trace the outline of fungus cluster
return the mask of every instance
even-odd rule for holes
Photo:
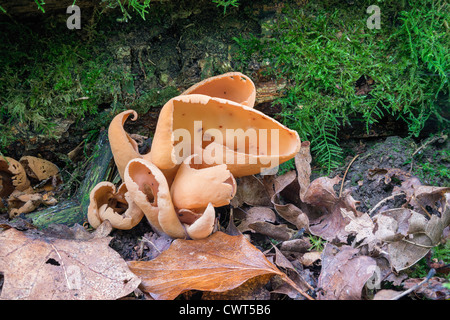
[[[119,114],[111,121],[108,132],[112,152],[122,183],[117,189],[111,182],[101,182],[91,191],[88,212],[89,223],[95,228],[108,219],[114,228],[131,229],[145,216],[155,231],[176,238],[203,239],[213,232],[215,221],[215,208],[229,204],[236,192],[236,178],[261,173],[274,167],[292,158],[298,153],[301,144],[298,134],[263,113],[253,109],[256,93],[254,83],[246,76],[236,71],[209,78],[194,85],[178,96],[171,99],[161,108],[150,152],[140,155],[137,144],[124,129],[124,123],[131,114],[133,121],[137,119],[137,113],[131,109]]]
[[[53,205],[57,202],[52,193],[55,184],[60,182],[59,169],[56,165],[47,160],[31,156],[23,156],[18,161],[12,158],[0,156],[0,209],[5,209],[9,212],[9,217],[13,218],[23,213],[28,213],[34,211],[40,204]]]

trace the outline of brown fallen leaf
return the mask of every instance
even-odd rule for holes
[[[307,215],[302,210],[292,203],[282,203],[280,198],[284,198],[290,202],[299,202],[299,186],[296,177],[296,172],[292,170],[281,176],[276,177],[273,181],[273,190],[274,192],[271,198],[271,202],[276,211],[281,217],[295,226],[299,231],[303,228],[308,229],[309,221]]]
[[[275,246],[273,246],[275,253],[273,257],[274,263],[285,272],[292,281],[296,283],[298,287],[305,291],[310,290],[314,291],[314,289],[305,279],[300,273],[304,273],[304,270],[301,270],[301,268],[296,268],[290,260]],[[290,298],[298,300],[300,298],[305,299],[294,288],[285,281],[278,281],[275,276],[272,282],[272,293],[280,293],[288,295]]]
[[[443,285],[447,280],[437,277],[432,277],[428,282],[420,286],[414,290],[414,293],[420,296],[423,296],[428,299],[437,300],[446,300],[450,299],[450,290],[444,287]],[[422,279],[411,278],[406,280],[403,284],[404,289],[409,289],[415,286],[424,280]]]
[[[0,299],[63,300],[86,300],[117,299],[127,295],[132,292],[138,287],[140,280],[128,269],[126,264],[119,254],[109,247],[110,237],[93,237],[88,240],[52,238],[35,233],[27,233],[11,228],[0,233],[0,269],[3,275],[4,281],[0,296]]]
[[[207,291],[202,293],[202,300],[270,300],[270,292],[266,289],[266,285],[269,281],[272,276],[273,275],[267,274],[252,278],[241,285],[234,289],[222,292],[213,292]]]
[[[303,265],[307,267],[311,266],[317,261],[321,260],[321,256],[322,252],[317,251],[313,251],[311,252],[307,252],[301,256],[300,261]]]
[[[312,245],[308,237],[301,237],[303,238],[284,241],[281,244],[280,250],[286,255],[288,255],[299,256],[300,253],[301,254],[305,253],[310,249]]]
[[[446,227],[450,225],[450,193],[444,193],[438,200],[445,203],[439,208],[440,214],[433,214],[429,220],[426,215],[407,208],[389,209],[374,216],[376,227],[375,237],[387,243],[387,249],[392,267],[397,271],[400,271],[410,267],[424,257],[434,246],[438,245]],[[436,193],[432,193],[429,197],[435,197]]]
[[[231,200],[231,204],[234,208],[239,207],[244,203],[251,206],[270,206],[270,199],[267,191],[265,186],[261,180],[255,176],[245,176],[237,179],[237,187],[235,197]]]
[[[396,297],[403,292],[401,292],[389,289],[382,289],[375,294],[372,300],[390,300],[395,297]]]
[[[168,300],[176,298],[179,294],[191,290],[218,292],[224,292],[238,287],[248,280],[258,276],[267,275],[278,275],[294,287],[298,286],[265,257],[263,253],[253,246],[243,235],[237,236],[230,236],[221,232],[217,232],[207,238],[200,240],[188,240],[178,239],[173,242],[170,248],[155,259],[150,261],[134,261],[128,262],[130,269],[142,280],[141,289],[149,294],[154,298],[160,300]],[[300,289],[296,288],[301,294],[310,299],[313,299]]]
[[[296,232],[288,227],[286,224],[281,224],[277,225],[264,221],[259,221],[251,223],[247,226],[257,233],[262,234],[268,236],[273,239],[284,241],[289,240]]]
[[[276,216],[271,208],[263,207],[251,207],[246,211],[244,216],[237,228],[240,232],[244,232],[249,231],[254,232],[253,228],[249,228],[249,225],[256,222],[266,222],[264,221],[272,222],[276,222]]]
[[[404,181],[412,177],[411,173],[403,171],[403,170],[396,168],[376,168],[368,170],[368,175],[369,179],[375,180],[379,181],[384,178],[384,182],[385,184],[389,184],[392,180],[393,177],[395,177],[402,181]]]
[[[318,286],[321,290],[318,296],[319,300],[360,300],[362,289],[367,281],[371,278],[376,268],[376,262],[372,257],[358,255],[359,250],[346,245],[340,247],[327,243],[322,254],[322,270],[318,280]]]
[[[309,220],[309,229],[311,233],[320,237],[328,241],[338,240],[339,242],[346,243],[349,235],[355,231],[344,229],[352,220],[349,214],[342,215],[342,208],[347,212],[352,212],[354,218],[359,217],[363,214],[357,210],[356,206],[359,202],[352,198],[349,190],[345,190],[339,198],[333,188],[341,179],[337,176],[332,179],[325,177],[321,177],[312,181],[305,194],[304,201],[309,205],[305,212]]]
[[[351,234],[355,234],[355,239],[353,240],[354,246],[361,247],[359,246],[368,245],[369,252],[373,251],[374,246],[378,244],[379,240],[375,236],[373,232],[374,228],[374,224],[372,220],[368,214],[364,213],[359,216],[355,216],[354,212],[341,208],[341,214],[345,217],[349,218],[350,222],[346,225],[344,229]]]

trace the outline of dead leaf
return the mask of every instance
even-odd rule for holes
[[[283,205],[278,204],[274,203],[274,207],[277,212],[281,217],[295,226],[297,230],[306,229],[304,230],[309,231],[309,221],[308,217],[301,209],[294,205],[290,203]]]
[[[358,256],[359,250],[346,245],[340,247],[327,243],[322,254],[322,270],[318,280],[318,286],[321,290],[318,296],[320,300],[360,300],[362,289],[367,281],[371,278],[376,268],[376,262],[373,258],[366,256]]]
[[[247,226],[253,230],[257,233],[265,235],[269,237],[277,240],[284,241],[288,240],[295,234],[294,230],[288,228],[287,224],[281,224],[277,225],[264,221],[259,221],[251,223]]]
[[[356,206],[358,203],[351,195],[349,190],[345,190],[339,198],[333,188],[341,179],[337,176],[332,179],[325,177],[321,177],[314,180],[310,185],[304,196],[305,203],[309,205],[305,211],[309,221],[309,229],[311,233],[328,241],[338,240],[340,242],[347,243],[347,238],[353,231],[348,231],[344,228],[351,222],[349,215],[343,215],[341,209],[352,212],[354,217],[358,217],[363,214],[357,211]]]
[[[378,291],[373,298],[373,300],[390,300],[395,297],[396,297],[402,293],[402,292],[397,291],[389,289],[383,289],[379,291]]]
[[[300,261],[303,265],[307,267],[311,266],[317,261],[321,260],[321,256],[322,252],[317,251],[313,251],[311,252],[307,252],[301,256]]]
[[[118,253],[109,247],[110,237],[94,237],[89,240],[62,239],[47,237],[40,234],[24,233],[12,228],[0,233],[0,269],[4,278],[0,299],[19,299],[84,300],[117,299],[127,295],[137,288],[140,281],[134,274],[129,271],[125,262]]]
[[[291,254],[300,253],[304,253],[308,251],[311,247],[312,245],[308,238],[301,238],[299,239],[295,239],[282,242],[280,249],[284,254],[288,253]]]
[[[410,209],[405,208],[393,209],[382,212],[374,216],[377,231],[374,234],[377,238],[387,243],[387,249],[392,266],[396,271],[400,271],[410,267],[421,259],[429,252],[431,248],[439,244],[444,230],[450,223],[450,193],[444,195],[446,202],[443,206],[440,216],[436,214],[431,216],[431,219],[427,219],[424,215]]]
[[[231,201],[231,205],[236,208],[241,206],[244,203],[251,206],[270,206],[270,198],[264,184],[261,180],[256,177],[252,175],[253,176],[245,176],[237,179],[237,188],[236,193],[234,197]]]
[[[337,176],[332,179],[326,177],[322,177],[318,178],[311,182],[304,196],[304,202],[325,211],[331,212],[333,207],[334,207],[338,198],[333,188],[335,185],[341,181],[341,177]]]
[[[154,260],[148,261],[132,261],[128,263],[131,270],[142,280],[141,289],[150,294],[153,298],[161,300],[168,300],[176,298],[179,294],[191,290],[218,292],[228,291],[238,287],[250,279],[262,275],[279,275],[287,281],[293,282],[265,257],[263,253],[257,249],[243,236],[230,236],[219,231],[207,238],[200,240],[186,240],[178,239],[173,242],[171,247]]]
[[[350,222],[346,225],[344,229],[351,234],[355,235],[354,243],[359,247],[364,245],[368,245],[369,253],[373,250],[374,246],[379,243],[379,239],[375,237],[373,232],[374,228],[374,224],[372,220],[368,214],[364,213],[359,216],[355,216],[354,212],[341,208],[341,212],[343,216],[349,218]]]
[[[403,181],[400,187],[394,187],[393,194],[402,192],[406,194],[406,203],[404,207],[410,206],[414,210],[425,215],[432,216],[430,215],[438,213],[442,214],[446,205],[446,194],[450,193],[450,188],[446,187],[439,187],[422,185],[422,184],[415,176]]]
[[[282,197],[291,202],[299,202],[298,195],[298,183],[296,179],[296,175],[295,171],[291,171],[287,173],[274,179],[273,184],[274,192],[271,198],[271,202],[278,214],[284,219],[292,224],[296,226],[297,230],[304,228],[308,230],[309,221],[307,215],[299,208],[292,203],[282,203],[280,199]]]
[[[274,251],[275,249],[274,261],[277,266],[282,269],[293,282],[304,291],[310,290],[314,291],[314,289],[304,278],[300,273],[301,268],[296,268],[280,250],[275,246],[273,246]],[[273,293],[280,293],[288,295],[291,299],[305,299],[293,287],[284,281],[277,281],[275,276],[274,282],[272,280]],[[294,261],[294,263],[298,263],[298,261]]]
[[[391,181],[393,177],[395,177],[402,181],[409,180],[407,179],[411,178],[411,173],[409,173],[397,168],[376,168],[368,170],[368,178],[374,180],[379,181],[384,178],[384,183],[388,185]]]
[[[422,285],[417,288],[414,292],[419,295],[429,299],[436,300],[446,300],[450,299],[450,290],[444,287],[443,285],[447,280],[437,277],[432,277],[429,281]],[[423,281],[423,279],[410,278],[403,282],[404,289],[408,289],[413,287],[419,283]]]
[[[240,232],[244,232],[249,231],[253,232],[256,231],[248,226],[251,224],[257,222],[276,222],[276,216],[272,209],[265,207],[257,207],[252,207],[248,209],[245,213],[245,215],[241,221],[237,228]]]
[[[243,233],[236,227],[235,222],[235,215],[234,210],[239,211],[245,214],[245,212],[238,208],[235,209],[231,208],[230,210],[229,221],[228,225],[225,230],[224,232],[229,235],[234,236],[240,235]]]
[[[207,291],[202,293],[202,300],[270,300],[270,292],[266,289],[266,285],[269,281],[272,276],[271,274],[267,274],[252,278],[245,282],[241,285],[234,289],[222,292],[213,292]]]

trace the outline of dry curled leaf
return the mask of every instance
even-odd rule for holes
[[[246,212],[237,228],[240,232],[244,232],[249,231],[254,232],[254,229],[250,228],[249,225],[256,222],[276,222],[276,216],[271,208],[263,207],[250,207]]]
[[[355,218],[363,214],[357,211],[356,207],[358,203],[351,195],[349,190],[345,190],[339,198],[333,188],[341,179],[337,176],[332,179],[325,177],[321,177],[312,181],[305,194],[304,201],[309,205],[306,211],[309,221],[309,229],[312,234],[319,236],[328,241],[336,240],[345,243],[348,237],[354,231],[350,230],[348,231],[344,229],[351,221],[349,214],[343,215],[342,209],[352,213]]]
[[[288,282],[293,282],[265,257],[263,253],[256,248],[243,236],[230,236],[219,231],[207,238],[200,240],[186,240],[178,239],[173,242],[170,248],[155,259],[150,261],[132,261],[128,263],[131,270],[142,280],[141,289],[150,294],[153,298],[161,300],[168,300],[176,298],[181,293],[192,290],[223,292],[237,288],[248,280],[262,275],[278,275],[282,277]]]
[[[360,300],[362,288],[365,284],[372,276],[376,268],[376,262],[372,257],[358,255],[359,250],[346,245],[338,247],[328,243],[325,247],[322,256],[322,270],[318,281],[318,285],[321,290],[319,296],[319,300]]]
[[[299,186],[296,177],[296,172],[292,170],[281,176],[276,177],[273,181],[273,186],[274,192],[271,198],[271,202],[276,211],[281,217],[295,226],[297,230],[301,230],[303,228],[308,229],[309,222],[308,217],[302,210],[292,203],[283,203],[280,198],[283,198],[289,202],[299,202]]]
[[[375,216],[377,227],[375,234],[377,238],[386,242],[390,260],[393,268],[397,271],[403,270],[415,264],[429,252],[431,248],[439,244],[439,241],[445,227],[449,225],[450,210],[446,210],[444,215],[441,217],[434,215],[429,221],[422,215],[412,210],[401,208],[399,209],[393,209],[385,211]]]
[[[119,254],[109,247],[110,237],[93,237],[89,240],[69,239],[61,239],[39,234],[28,234],[11,228],[0,233],[0,268],[4,281],[0,296],[0,299],[63,300],[83,300],[118,299],[134,291],[140,283],[139,279],[128,269],[126,264]]]
[[[260,179],[252,175],[248,176],[240,177],[237,181],[237,188],[236,193],[234,197],[231,201],[232,207],[239,207],[244,203],[251,206],[270,206],[270,199],[267,191],[263,183]]]
[[[446,300],[450,299],[450,290],[444,287],[443,285],[446,281],[445,279],[437,277],[432,277],[429,281],[415,289],[414,292],[416,295],[425,297],[425,298],[433,300]],[[423,279],[410,278],[406,280],[403,284],[404,289],[409,289],[415,286],[419,283],[423,281]]]

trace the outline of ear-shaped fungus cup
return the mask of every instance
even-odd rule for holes
[[[0,198],[5,199],[15,190],[22,191],[27,190],[30,186],[30,182],[27,177],[26,172],[21,163],[13,158],[0,156]]]
[[[190,209],[205,208],[210,203],[215,207],[228,205],[236,192],[236,181],[225,164],[205,168],[202,164],[198,165],[194,164],[196,155],[192,155],[187,158],[180,166],[171,187],[172,202],[176,208]]]
[[[179,96],[171,99],[161,109],[150,153],[153,164],[162,169],[169,169],[180,163],[188,156],[194,154],[201,154],[204,162],[209,165],[220,164],[225,164],[234,177],[238,177],[260,173],[276,166],[292,158],[299,152],[301,143],[297,132],[288,128],[261,112],[232,101],[198,94]],[[182,149],[190,146],[187,151]]]
[[[19,161],[22,165],[29,177],[36,179],[40,181],[47,179],[58,174],[59,173],[59,169],[56,165],[51,162],[47,160],[31,156],[22,156]]]
[[[212,204],[210,202],[206,208],[198,219],[193,222],[192,224],[188,225],[185,224],[186,228],[186,231],[190,238],[195,240],[198,239],[202,239],[208,237],[212,232],[214,228],[215,220],[215,210]]]
[[[90,194],[90,203],[88,209],[88,220],[92,227],[96,228],[105,220],[109,220],[112,226],[117,229],[128,230],[134,227],[140,222],[144,215],[141,209],[135,204],[126,188],[125,184],[121,184],[117,191],[114,185],[111,182],[105,181],[96,185],[92,190]]]
[[[124,171],[127,164],[130,160],[136,158],[140,158],[141,156],[139,152],[137,142],[129,136],[127,132],[124,129],[124,124],[130,114],[134,115],[133,116],[132,121],[136,120],[138,116],[135,110],[127,110],[115,116],[111,122],[108,131],[108,136],[114,160],[121,178],[123,179],[124,175]]]
[[[231,72],[208,78],[192,86],[183,92],[181,95],[196,94],[200,94],[230,100],[249,107],[251,108],[254,106],[256,95],[256,89],[252,80],[243,74],[238,72]]]
[[[137,158],[130,161],[125,169],[124,180],[128,190],[135,203],[139,206],[156,232],[163,232],[173,238],[185,238],[186,234],[183,226],[179,220],[172,203],[169,187],[163,172],[150,162],[144,159]]]
[[[43,201],[43,196],[38,193],[32,194],[34,193],[28,193],[16,190],[8,198],[9,217],[12,218],[24,213],[28,213],[34,211]]]

